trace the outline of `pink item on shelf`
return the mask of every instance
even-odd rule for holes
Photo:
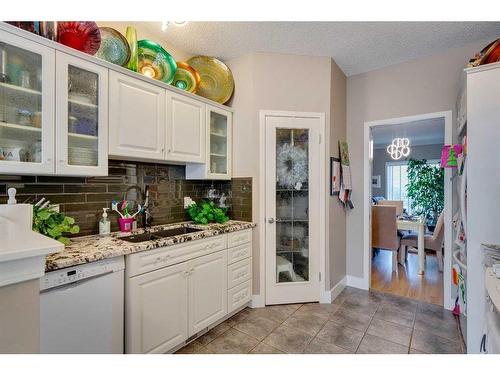
[[[462,153],[462,145],[460,144],[453,144],[451,145],[444,145],[442,149],[441,158],[441,167],[444,168],[457,168],[458,164],[457,160],[458,156]]]
[[[122,217],[118,218],[119,227],[121,232],[131,232],[133,226],[134,218],[120,218]]]

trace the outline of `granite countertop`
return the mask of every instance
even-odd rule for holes
[[[129,233],[116,232],[105,236],[95,235],[73,238],[71,244],[66,246],[63,252],[51,254],[46,257],[46,272],[52,271],[81,264],[89,263],[105,259],[168,246],[218,235],[251,228],[255,228],[256,224],[251,222],[237,221],[231,220],[224,224],[219,224],[197,225],[190,222],[186,222],[156,226],[151,228],[148,232],[155,232],[161,230],[183,227],[188,227],[202,229],[202,231],[179,235],[155,240],[136,243],[129,242],[119,239],[128,235],[144,233],[144,229],[139,229],[133,232]]]

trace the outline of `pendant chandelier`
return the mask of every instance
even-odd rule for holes
[[[410,153],[410,142],[408,138],[395,138],[391,141],[393,142],[387,146],[387,152],[391,157],[394,160],[398,160],[404,157],[408,157]]]

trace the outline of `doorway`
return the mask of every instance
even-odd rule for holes
[[[323,117],[284,113],[275,116],[271,115],[265,116],[265,282],[265,305],[305,302],[320,301],[320,232],[321,222],[320,202],[321,188],[320,137],[323,125]]]
[[[431,228],[433,223],[428,213],[424,213],[410,187],[418,186],[413,176],[409,182],[409,170],[420,171],[418,167],[423,165],[424,170],[440,173],[439,164],[441,145],[452,143],[451,128],[451,111],[383,120],[365,123],[365,199],[364,203],[365,223],[364,252],[365,282],[369,288],[400,295],[426,302],[442,305],[450,310],[453,306],[451,277],[452,225],[452,200],[451,173],[449,169],[445,169],[440,186],[444,197],[439,212],[435,212],[433,217],[436,222],[442,212],[443,229]],[[442,263],[437,251],[424,250],[428,245],[429,236],[439,237],[439,232],[444,238],[444,255]],[[395,208],[396,220],[392,219],[392,208],[384,208],[388,205]],[[403,153],[399,152],[407,146]]]

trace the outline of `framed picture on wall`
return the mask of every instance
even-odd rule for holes
[[[372,188],[381,188],[381,176],[379,175],[375,175],[377,176],[372,176]]]

